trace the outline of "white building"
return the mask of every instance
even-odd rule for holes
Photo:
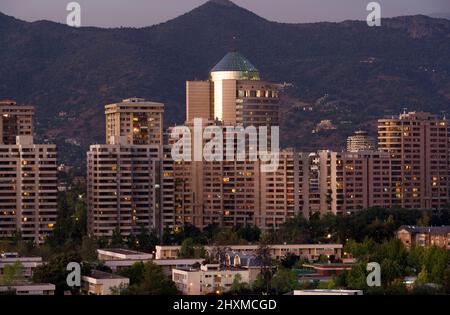
[[[312,261],[317,260],[321,255],[333,257],[337,259],[341,258],[343,246],[342,244],[277,244],[275,245],[270,245],[270,251],[273,259],[281,259],[289,253],[297,255]],[[181,246],[156,246],[156,252],[155,259],[174,259],[178,257]],[[246,253],[250,254],[256,252],[258,248],[258,245],[231,245],[229,246],[224,246],[227,250],[235,252]],[[206,245],[205,250],[210,253],[214,248]]]
[[[121,276],[96,270],[93,270],[90,276],[82,276],[82,286],[83,290],[88,294],[93,295],[111,295],[112,293],[111,289],[129,285],[129,279]]]
[[[23,284],[15,284],[8,286],[0,286],[0,292],[11,292],[15,294],[16,295],[54,295],[56,286],[52,284],[39,284],[29,283],[25,283]]]
[[[138,260],[142,261],[149,260],[153,258],[153,254],[136,251],[125,249],[97,249],[98,257],[98,259],[102,261],[115,260]]]
[[[23,275],[26,279],[32,277],[34,269],[39,266],[43,265],[42,257],[19,257],[18,253],[5,253],[0,256],[0,278],[3,274],[4,267],[9,265],[13,265],[19,261],[23,268]]]
[[[209,264],[207,265],[202,265],[200,269],[172,269],[172,279],[175,283],[179,291],[180,291],[185,295],[196,295],[217,294],[221,294],[230,290],[235,277],[239,274],[241,277],[241,282],[251,284],[259,273],[259,268],[251,269],[233,269],[235,268],[220,269],[219,264]]]
[[[202,263],[205,259],[162,259],[156,260],[152,259],[153,255],[148,253],[141,252],[124,249],[98,249],[98,259],[106,266],[110,268],[114,272],[120,271],[122,268],[130,267],[136,263],[142,262],[144,263],[151,262],[161,267],[166,275],[171,276],[172,274],[172,269],[188,268],[197,263]]]

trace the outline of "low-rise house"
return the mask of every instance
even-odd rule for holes
[[[0,293],[6,294],[21,295],[54,295],[56,286],[53,284],[46,284],[24,283],[16,283],[18,284],[4,285],[0,285]]]
[[[31,278],[33,274],[34,269],[39,266],[43,265],[42,257],[20,257],[18,253],[2,253],[0,256],[0,278],[3,274],[5,266],[12,265],[18,262],[22,265],[23,269],[23,276],[26,278]]]
[[[151,254],[141,252],[122,249],[98,249],[98,259],[106,266],[110,268],[113,272],[117,272],[124,268],[130,267],[136,263],[143,262],[143,263],[150,262],[162,267],[164,273],[170,278],[172,274],[172,269],[181,268],[189,268],[193,265],[203,263],[204,259],[160,259],[156,260],[152,259],[153,255]]]
[[[241,268],[221,268],[219,264],[207,264],[195,269],[191,268],[181,269],[172,269],[172,278],[178,289],[180,291],[185,295],[197,295],[220,294],[224,293],[230,290],[234,280],[237,275],[240,275],[241,282],[251,284],[256,278],[256,270],[245,269]]]
[[[109,295],[113,294],[112,289],[115,288],[119,289],[120,288],[129,285],[130,282],[129,279],[118,275],[104,272],[96,270],[93,270],[90,276],[82,276],[82,290],[88,294],[93,295]]]
[[[145,260],[149,260],[153,258],[153,255],[149,253],[140,252],[127,249],[121,249],[117,248],[115,249],[97,249],[97,253],[99,261],[118,260],[139,260],[143,261]]]
[[[425,247],[436,246],[444,248],[450,251],[450,226],[438,226],[434,227],[410,226],[404,225],[399,228],[396,233],[397,238],[406,246],[404,247],[410,248],[413,246],[420,246]]]
[[[270,253],[273,259],[280,260],[288,254],[290,253],[309,260],[312,261],[318,260],[321,255],[336,260],[341,258],[343,246],[342,244],[277,244],[275,245],[270,245]],[[156,250],[155,259],[175,259],[178,257],[181,246],[156,246]],[[257,251],[259,245],[232,245],[228,246],[223,246],[223,248],[229,251],[244,253],[253,253]],[[205,246],[206,254],[210,254],[216,249],[212,246]]]

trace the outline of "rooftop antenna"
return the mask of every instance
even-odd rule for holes
[[[237,47],[236,40],[237,42],[237,37],[235,34],[232,38],[231,45],[231,52],[237,52],[236,45]]]

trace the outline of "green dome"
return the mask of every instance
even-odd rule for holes
[[[238,71],[245,72],[259,72],[257,68],[247,59],[238,52],[230,52],[210,71],[213,72],[232,71],[236,72]]]

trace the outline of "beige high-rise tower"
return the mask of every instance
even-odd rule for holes
[[[367,132],[365,131],[360,130],[353,133],[355,134],[347,138],[347,151],[351,152],[370,151],[375,151],[376,149],[376,139],[373,137],[369,136]]]
[[[186,87],[187,121],[198,118],[221,121],[225,125],[233,125],[240,124],[244,126],[252,125],[257,126],[279,125],[279,90],[278,85],[269,83],[260,79],[260,74],[258,69],[254,65],[238,52],[230,52],[211,70],[209,81],[188,81]]]
[[[18,231],[24,240],[28,240],[37,243],[43,243],[47,235],[51,233],[55,225],[57,216],[57,153],[56,146],[51,144],[34,144],[32,135],[33,129],[33,121],[34,107],[19,105],[12,101],[0,101],[0,108],[1,117],[0,126],[0,238],[11,237]]]
[[[419,112],[408,112],[398,116],[378,121],[378,127],[379,151],[391,153],[392,165],[392,178],[391,176],[393,198],[392,203],[405,208],[418,209],[439,209],[448,204],[449,198],[450,142],[450,130],[448,120],[429,113]]]
[[[148,231],[153,229],[160,230],[161,214],[161,184],[163,124],[164,105],[160,103],[148,102],[143,99],[131,98],[120,103],[105,106],[107,144],[92,145],[87,155],[88,220],[88,233],[97,237],[111,237],[114,231],[120,232],[124,236],[140,233],[143,227]]]
[[[162,145],[163,129],[163,122],[164,104],[154,102],[150,102],[140,98],[125,99],[120,103],[105,105],[106,125],[106,144],[111,143],[112,136],[120,136],[125,137],[126,143],[136,145]]]
[[[16,136],[33,136],[33,125],[34,107],[26,105],[17,105],[16,101],[8,100],[0,100],[0,144],[16,144]]]
[[[171,227],[181,226],[187,223],[203,228],[211,224],[216,224],[223,227],[230,227],[249,224],[255,224],[263,228],[274,228],[296,212],[294,196],[294,183],[290,182],[283,192],[273,188],[286,182],[284,175],[292,179],[293,167],[284,165],[295,158],[288,154],[282,159],[283,167],[275,174],[261,174],[261,161],[252,161],[247,158],[245,161],[219,161],[213,162],[203,161],[181,162],[175,163],[168,158],[164,160],[165,170],[163,179],[165,189],[173,189],[173,194],[168,190],[164,197],[164,225]],[[187,113],[186,124],[193,134],[193,119],[199,118],[203,119],[203,127],[214,125],[221,126],[279,126],[279,86],[261,80],[259,71],[247,59],[237,52],[230,52],[211,70],[209,81],[187,81],[186,86],[186,105]],[[278,196],[283,196],[283,202],[275,201]],[[170,219],[171,208],[174,214]],[[170,199],[168,195],[175,196]]]

